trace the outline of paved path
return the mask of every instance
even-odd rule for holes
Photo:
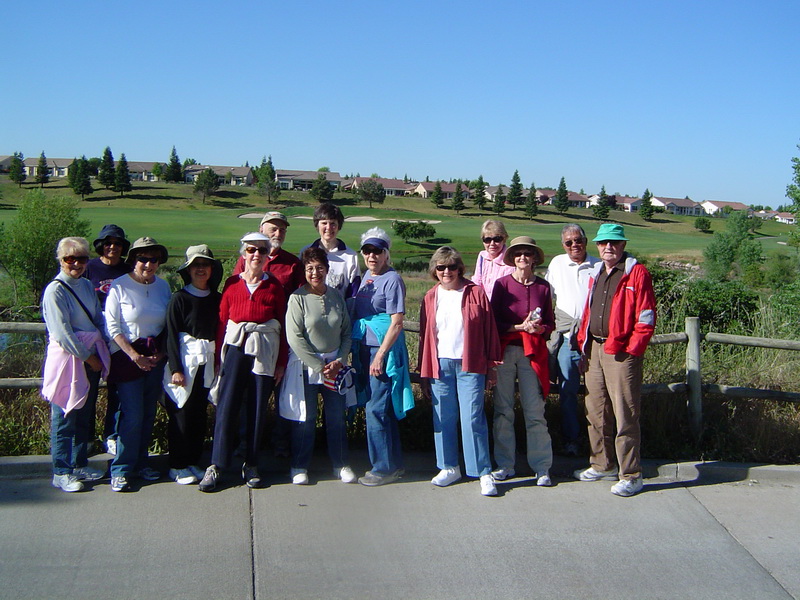
[[[397,484],[371,489],[335,481],[318,456],[311,486],[290,486],[284,466],[266,458],[270,488],[250,491],[231,475],[222,491],[209,495],[163,480],[127,494],[112,493],[105,480],[84,493],[66,494],[49,486],[47,457],[0,459],[0,598],[450,598],[704,598],[737,599],[800,598],[800,467],[750,467],[743,465],[647,463],[645,492],[629,500],[610,495],[608,482],[584,483],[568,480],[567,474],[581,463],[560,459],[554,466],[555,488],[537,488],[526,475],[501,485],[498,498],[481,497],[475,479],[438,489],[428,482],[434,472],[429,455],[408,455],[408,475]],[[363,469],[367,458],[358,454],[353,464]]]

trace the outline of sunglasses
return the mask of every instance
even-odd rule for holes
[[[514,254],[514,258],[522,256],[526,257],[530,257],[534,256],[534,252],[525,250],[527,251],[523,251],[515,252]]]
[[[506,239],[502,236],[494,236],[492,237],[483,237],[482,240],[484,244],[488,244],[493,242],[496,243],[501,243]]]
[[[156,257],[136,256],[136,261],[143,264],[159,264],[161,260],[157,257]]]
[[[268,253],[269,249],[265,247],[261,247],[249,246],[245,248],[246,253],[251,254],[253,254],[257,252],[261,255],[265,255]]]
[[[599,241],[595,243],[599,246],[605,246],[609,245],[616,246],[622,243],[622,240],[602,240],[604,241]]]
[[[435,269],[439,272],[444,272],[445,270],[454,271],[458,271],[458,266],[454,264],[449,264],[445,265],[436,265]]]
[[[577,240],[567,240],[562,242],[564,246],[568,247],[569,248],[573,246],[574,245],[585,245],[586,243],[586,239],[579,239]]]
[[[123,246],[123,243],[119,241],[113,240],[106,240],[108,241],[104,241],[103,245],[106,247],[116,246],[121,247]]]
[[[361,249],[363,255],[368,255],[372,254],[374,255],[378,255],[382,254],[383,250],[379,248],[372,246],[366,246]]]
[[[66,256],[62,257],[62,261],[67,264],[71,265],[76,264],[85,265],[89,260],[89,256]]]

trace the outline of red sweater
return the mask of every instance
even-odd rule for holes
[[[246,284],[237,274],[225,280],[220,307],[220,317],[216,341],[217,353],[221,351],[224,342],[226,326],[229,320],[238,323],[246,322],[263,323],[275,318],[281,324],[280,347],[278,355],[277,366],[285,367],[288,359],[288,346],[285,333],[286,298],[282,287],[274,276],[262,281],[251,296]]]
[[[270,273],[276,277],[278,281],[283,287],[286,298],[293,292],[306,283],[304,269],[301,262],[297,257],[285,250],[279,249],[277,253],[268,255],[264,263],[263,270]],[[238,275],[244,271],[244,257],[240,256],[234,268],[233,275]]]

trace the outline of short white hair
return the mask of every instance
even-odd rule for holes
[[[366,240],[370,238],[377,238],[382,240],[386,242],[387,248],[391,248],[391,240],[386,231],[378,227],[374,227],[369,229],[361,235],[361,245],[363,246]]]
[[[67,237],[60,240],[58,243],[56,251],[56,257],[59,262],[62,258],[71,254],[89,256],[89,245],[87,239],[80,237]]]

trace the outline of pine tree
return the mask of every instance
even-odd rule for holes
[[[94,190],[92,186],[89,171],[89,163],[85,156],[85,155],[73,162],[73,166],[75,166],[75,174],[71,186],[74,193],[81,196],[81,200],[84,200],[85,196],[93,193]]]
[[[9,170],[9,178],[20,187],[27,177],[24,167],[24,158],[22,152],[14,152]]]
[[[166,182],[178,183],[183,181],[182,168],[175,146],[173,146],[164,176]]]
[[[219,179],[214,171],[210,168],[205,168],[198,176],[195,182],[194,189],[194,194],[201,194],[202,202],[204,204],[207,197],[214,194],[219,189]]]
[[[333,200],[334,190],[333,186],[331,186],[326,177],[325,172],[320,172],[314,182],[310,191],[311,196],[321,203],[324,202],[330,202]]]
[[[518,170],[515,170],[511,180],[511,184],[507,198],[508,202],[512,205],[512,209],[516,209],[517,204],[522,203],[522,196],[523,188]]]
[[[639,210],[639,214],[643,220],[648,221],[652,219],[654,212],[654,208],[651,201],[652,197],[648,187],[645,191],[643,195]]]
[[[113,188],[115,184],[115,168],[113,155],[110,147],[106,147],[104,151],[98,171],[97,181],[107,189]]]
[[[564,177],[562,177],[559,184],[553,203],[557,211],[561,214],[565,214],[570,208],[570,204],[568,192]]]
[[[79,158],[74,158],[72,162],[68,168],[67,177],[67,182],[69,187],[74,190],[75,186],[75,182],[79,164]]]
[[[593,215],[598,219],[603,221],[607,219],[610,212],[609,199],[604,186],[602,186],[598,203],[592,207]]]
[[[42,189],[44,185],[49,182],[49,169],[47,165],[47,160],[44,152],[42,152],[39,159],[37,166],[37,172],[35,182],[40,185]]]
[[[114,191],[119,192],[120,196],[124,196],[124,192],[128,192],[132,190],[131,180],[127,161],[124,153],[122,153],[117,163],[115,171]]]
[[[452,209],[458,214],[465,208],[464,203],[464,195],[462,189],[461,183],[457,181],[456,185],[452,203]]]
[[[493,206],[493,212],[499,215],[505,211],[505,207],[506,197],[504,193],[504,186],[500,184],[496,192],[494,201]]]
[[[484,209],[486,202],[485,189],[486,191],[486,185],[481,174],[475,182],[473,187],[474,201],[474,205],[478,207],[480,211]]]
[[[538,201],[537,201],[535,184],[532,182],[526,199],[525,208],[525,215],[531,220],[538,215]]]
[[[383,185],[375,179],[368,179],[360,183],[358,190],[358,196],[360,201],[365,201],[369,204],[369,208],[372,208],[373,203],[383,203],[386,195]]]
[[[435,185],[434,189],[430,197],[431,202],[436,208],[440,208],[443,204],[443,193],[441,183],[440,181],[437,181]]]

